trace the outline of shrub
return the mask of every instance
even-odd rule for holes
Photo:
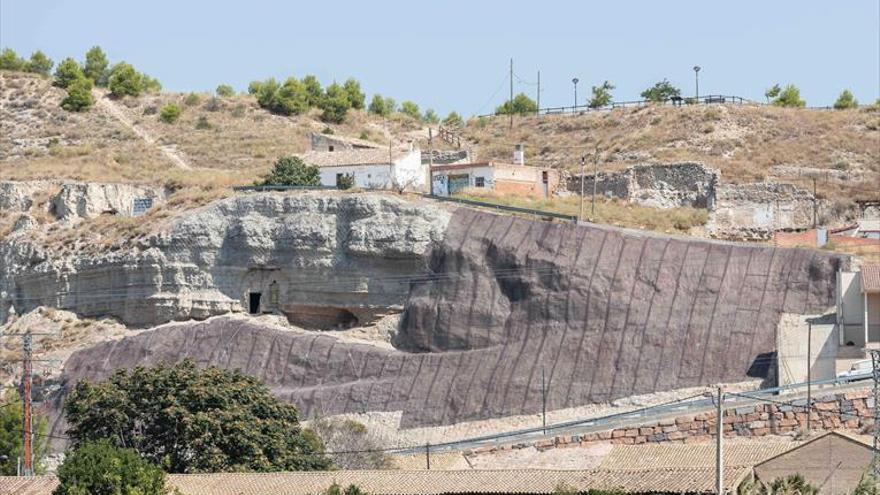
[[[81,77],[68,85],[67,90],[67,96],[61,101],[61,107],[68,111],[80,112],[90,109],[94,102],[91,91],[93,86],[92,80],[85,77]]]
[[[114,97],[133,96],[139,96],[144,89],[145,84],[143,75],[134,69],[132,65],[124,62],[120,62],[113,66],[109,78],[108,85],[111,93]]]
[[[322,129],[321,133],[327,135],[331,135],[335,134],[335,132],[331,127],[327,126],[326,126]]]
[[[389,115],[394,112],[398,111],[398,107],[397,103],[395,99],[391,97],[384,97],[384,106],[387,111]]]
[[[768,103],[773,99],[777,98],[781,92],[781,88],[779,84],[775,84],[769,88],[765,92],[765,96],[767,99]]]
[[[391,112],[386,106],[386,101],[380,94],[375,94],[372,99],[367,111],[371,114],[382,116],[388,116]]]
[[[0,476],[13,476],[17,474],[17,461],[22,455],[23,450],[21,429],[22,421],[22,403],[19,393],[14,389],[8,389],[3,407],[0,407],[0,452],[6,457],[0,457]],[[34,457],[37,462],[36,469],[38,473],[44,472],[40,461],[46,452],[46,434],[48,423],[44,416],[37,414],[34,418]]]
[[[534,113],[538,110],[537,103],[522,92],[514,97],[512,101],[508,100],[502,105],[496,108],[495,114],[503,114],[507,115],[512,113],[522,115]]]
[[[592,86],[592,96],[587,105],[591,108],[600,108],[609,105],[612,100],[612,95],[611,91],[616,87],[606,80],[599,86]]]
[[[208,111],[215,112],[221,109],[220,101],[218,97],[211,96],[213,97],[209,98],[204,107]]]
[[[335,466],[341,469],[388,469],[391,464],[391,459],[382,449],[383,443],[381,437],[361,423],[352,419],[322,418],[313,421],[310,427],[323,441],[328,450],[332,452],[343,452],[339,454],[330,454]],[[350,182],[339,189],[347,189],[353,185],[353,175],[344,175]]]
[[[94,46],[87,52],[83,71],[87,77],[91,78],[96,85],[100,87],[107,87],[109,76],[109,62],[103,50],[98,46]]]
[[[305,86],[298,80],[292,77],[287,79],[282,86],[273,78],[260,82],[256,81],[249,84],[249,92],[255,95],[259,106],[272,112],[283,115],[296,115],[307,111],[309,107]]]
[[[435,124],[439,122],[439,118],[436,113],[433,109],[427,109],[423,117],[423,121],[430,124]]]
[[[335,83],[327,87],[325,95],[321,102],[320,107],[323,111],[320,119],[325,122],[336,123],[341,123],[344,121],[348,111],[351,107],[347,92],[343,87]]]
[[[262,87],[263,83],[264,82],[258,81],[253,81],[249,83],[248,88],[248,94],[255,95],[257,95],[260,91]]]
[[[185,98],[183,103],[187,106],[192,106],[197,105],[200,101],[201,100],[200,96],[196,93],[189,93]]]
[[[57,474],[59,484],[52,495],[114,495],[119,494],[136,495],[166,495],[165,473],[157,466],[140,457],[135,450],[116,447],[106,440],[93,443],[83,443],[67,455]]]
[[[798,88],[791,83],[784,88],[772,102],[773,105],[784,107],[805,107],[805,101],[800,98],[800,92]]]
[[[40,74],[46,76],[48,76],[55,62],[49,59],[42,51],[38,50],[33,52],[27,65],[27,71]]]
[[[198,130],[208,130],[212,129],[212,127],[208,120],[206,116],[200,116],[197,121],[195,128]]]
[[[181,107],[175,103],[169,103],[162,106],[160,110],[160,118],[164,123],[172,124],[176,122],[179,118],[182,112]]]
[[[267,175],[263,177],[263,181],[256,185],[283,185],[306,186],[316,186],[320,185],[320,172],[318,168],[304,163],[299,157],[293,156],[289,156],[280,158],[276,161],[271,172]]]
[[[462,127],[463,123],[462,117],[456,112],[452,110],[443,121],[443,124],[448,127],[457,128]]]
[[[105,439],[117,446],[130,446],[146,459],[173,473],[191,473],[225,471],[269,471],[327,469],[331,464],[323,454],[323,446],[315,436],[304,434],[300,427],[296,407],[279,401],[258,378],[211,366],[202,369],[189,359],[173,365],[161,365],[151,368],[119,369],[105,382],[93,384],[85,380],[78,382],[64,404],[65,414],[69,427],[67,432],[75,447],[85,443]]]
[[[55,78],[54,85],[63,88],[67,88],[72,83],[77,80],[85,77],[84,73],[77,62],[72,58],[66,58],[59,63],[54,74]]]
[[[141,74],[142,78],[143,87],[143,91],[148,92],[156,92],[161,91],[162,87],[161,83],[156,79],[146,74]]]
[[[341,190],[348,190],[354,186],[354,178],[353,174],[344,174],[339,176],[337,180],[337,188]],[[320,434],[319,437],[324,438]]]
[[[655,85],[645,90],[641,93],[641,97],[649,101],[661,103],[674,98],[679,98],[681,92],[679,88],[673,86],[669,81],[664,78],[662,81],[655,83]]]
[[[220,97],[230,97],[235,95],[235,91],[231,85],[225,84],[219,84],[216,89],[216,95]]]
[[[837,99],[834,104],[834,109],[843,109],[858,108],[858,102],[855,98],[853,94],[847,89],[842,92]]]
[[[26,62],[17,55],[15,51],[9,48],[4,48],[0,54],[0,69],[16,71],[24,70]]]
[[[349,78],[345,82],[343,86],[344,91],[351,106],[351,108],[361,110],[365,108],[365,94],[363,93],[359,82],[353,78]]]
[[[407,101],[402,102],[400,110],[403,114],[417,120],[421,120],[421,115],[419,107],[415,102],[407,100]]]
[[[302,79],[302,83],[305,89],[309,106],[316,107],[320,105],[321,100],[323,97],[323,90],[321,85],[316,76],[312,75],[307,75]]]

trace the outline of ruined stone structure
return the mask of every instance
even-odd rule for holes
[[[827,201],[817,199],[809,192],[790,184],[778,183],[752,183],[748,184],[721,184],[716,189],[715,205],[707,226],[708,231],[719,236],[753,240],[770,240],[775,230],[807,229],[813,226],[815,209],[816,221],[824,217],[827,209]]]
[[[676,238],[607,227],[548,223],[466,209],[455,210],[451,217],[434,206],[418,206],[392,198],[363,195],[258,195],[225,199],[183,221],[136,255],[118,257],[120,263],[64,275],[69,282],[101,281],[100,290],[110,291],[140,282],[153,292],[134,292],[99,309],[144,323],[220,312],[244,303],[247,290],[279,280],[281,310],[291,316],[328,308],[377,310],[403,306],[403,318],[393,348],[347,342],[323,333],[296,333],[232,318],[215,318],[202,323],[176,323],[76,353],[65,366],[66,383],[105,377],[117,367],[192,357],[201,363],[241,369],[264,380],[277,395],[299,406],[304,416],[371,411],[403,411],[402,426],[445,424],[541,411],[541,371],[547,379],[547,408],[555,409],[608,401],[632,395],[769,376],[780,314],[817,312],[833,304],[835,273],[846,259],[831,253]],[[59,272],[30,267],[37,274],[13,278],[19,295],[41,294],[36,280],[47,276],[44,286],[66,279]],[[221,304],[194,312],[195,289],[213,290]],[[90,302],[67,299],[68,306],[91,311]],[[101,278],[99,274],[113,271],[125,275]]]
[[[584,174],[584,194],[592,194],[594,183],[598,194],[602,196],[615,197],[635,202],[642,205],[660,208],[687,206],[712,209],[715,196],[715,189],[721,173],[700,163],[686,162],[677,164],[657,165],[636,165],[620,172],[612,173],[601,172],[596,175]],[[581,194],[581,174],[574,174],[569,177],[568,184],[569,191]]]

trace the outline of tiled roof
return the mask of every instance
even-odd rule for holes
[[[865,293],[869,293],[880,292],[880,264],[876,263],[866,263],[861,266],[860,272],[862,292]]]
[[[372,165],[389,164],[389,151],[386,149],[351,149],[353,150],[323,151],[310,151],[301,155],[302,160],[308,164],[319,167],[347,166],[348,165]],[[391,155],[395,161],[411,152],[407,151],[394,150]]]
[[[169,487],[177,488],[183,495],[303,495],[320,493],[334,483],[344,487],[353,484],[372,495],[429,495],[450,493],[489,494],[549,494],[561,486],[582,491],[590,489],[605,490],[618,489],[627,492],[710,492],[715,488],[712,468],[664,469],[646,470],[547,470],[531,469],[509,470],[471,470],[449,471],[438,470],[402,471],[349,471],[274,473],[232,473],[177,475],[168,475]],[[57,485],[55,477],[22,478],[0,477],[0,493],[11,495],[49,495]],[[734,486],[750,471],[747,467],[732,467],[725,470],[725,486]]]
[[[687,468],[713,468],[715,460],[715,443],[699,443],[693,444],[618,445],[604,458],[598,468],[603,469],[623,471],[630,470]],[[763,441],[761,442],[736,443],[728,442],[724,447],[724,455],[725,465],[731,467],[749,467],[793,448],[800,444],[789,442]]]
[[[359,138],[337,135],[325,135],[313,132],[314,136],[320,137],[328,141],[334,141],[342,143],[348,143],[355,146],[370,148],[384,148],[385,146],[381,144]]]

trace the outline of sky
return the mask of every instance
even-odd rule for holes
[[[843,89],[850,89],[862,103],[880,98],[880,0],[802,0],[714,2],[682,0],[652,1],[448,1],[240,1],[0,0],[0,44],[26,56],[40,48],[56,61],[71,55],[81,61],[89,47],[100,44],[112,62],[124,60],[158,79],[168,91],[210,91],[225,82],[244,92],[250,80],[315,74],[325,84],[355,76],[369,96],[375,93],[414,101],[443,115],[454,109],[466,116],[491,112],[509,96],[509,60],[514,59],[514,90],[535,97],[537,73],[541,72],[541,106],[570,106],[574,101],[572,78],[578,78],[578,102],[583,104],[591,86],[610,80],[616,101],[636,100],[642,90],[665,78],[682,89],[683,96],[695,93],[693,66],[700,65],[700,94],[724,94],[762,100],[765,89],[775,83],[795,83],[809,106],[829,106]]]

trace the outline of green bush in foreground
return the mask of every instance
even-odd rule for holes
[[[297,186],[316,186],[320,185],[320,172],[318,168],[304,163],[299,157],[293,156],[289,156],[280,158],[276,161],[271,172],[263,177],[263,181],[256,184],[259,185],[274,185]]]
[[[93,443],[85,443],[68,453],[57,474],[59,483],[58,487],[54,490],[53,495],[162,495],[167,493],[165,482],[166,475],[159,467],[140,457],[137,452],[131,449],[118,448],[106,440]]]
[[[182,112],[182,110],[180,106],[174,103],[168,103],[170,104],[163,105],[160,110],[160,118],[164,123],[172,124],[176,122],[179,118]]]
[[[220,84],[216,89],[216,95],[220,97],[230,97],[235,95],[235,91],[231,85],[225,84]]]

